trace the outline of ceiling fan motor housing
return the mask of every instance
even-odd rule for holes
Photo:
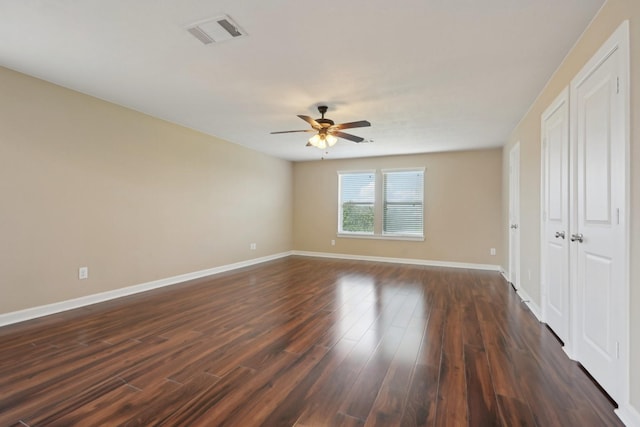
[[[326,128],[334,125],[334,121],[329,119],[324,119],[324,114],[327,112],[328,108],[327,106],[318,106],[318,110],[321,114],[322,118],[316,119],[316,122],[320,124],[323,128]]]

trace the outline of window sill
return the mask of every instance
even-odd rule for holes
[[[347,233],[338,233],[336,237],[343,238],[370,239],[379,240],[387,240],[410,241],[425,241],[424,236],[406,235],[401,235],[369,234]]]

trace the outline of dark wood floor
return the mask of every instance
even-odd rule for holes
[[[550,332],[538,322],[498,273],[292,257],[253,267],[0,329],[0,426],[76,425],[285,426],[619,426],[611,404],[573,362],[569,361]]]

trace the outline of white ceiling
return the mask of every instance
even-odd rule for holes
[[[373,142],[358,144],[342,140],[328,152],[329,159],[456,150],[501,146],[605,0],[327,0],[320,2],[285,0],[0,0],[0,65],[288,160],[318,160],[324,152],[304,145],[310,134],[269,135],[270,131],[305,129],[308,125],[296,117],[297,113],[319,118],[316,105],[329,105],[328,117],[339,123],[367,119],[373,127],[347,130]],[[249,36],[217,44],[203,45],[185,30],[185,25],[227,13]]]

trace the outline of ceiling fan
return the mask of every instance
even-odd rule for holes
[[[365,120],[339,124],[335,124],[334,121],[324,117],[329,107],[321,105],[317,107],[322,117],[315,120],[309,116],[301,115],[297,116],[311,125],[312,129],[304,130],[299,130],[272,132],[270,134],[276,134],[302,132],[318,132],[308,140],[307,146],[314,146],[321,149],[334,146],[338,138],[343,138],[357,143],[364,142],[363,138],[340,131],[346,129],[371,126],[371,123]]]

